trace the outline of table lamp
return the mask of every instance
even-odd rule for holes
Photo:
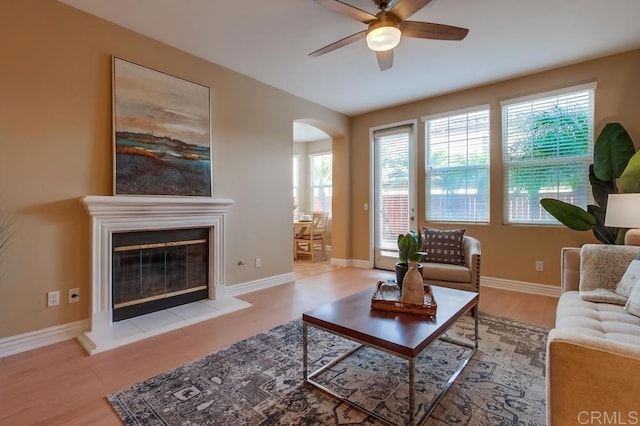
[[[630,228],[625,235],[625,244],[628,245],[640,246],[640,217],[640,193],[631,193],[629,194],[609,194],[608,199],[605,221],[605,226],[621,228]]]

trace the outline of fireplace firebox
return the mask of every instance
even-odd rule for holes
[[[182,229],[113,233],[112,238],[112,302],[112,321],[118,321],[158,311],[208,298],[208,291],[209,228],[198,228],[196,229]]]

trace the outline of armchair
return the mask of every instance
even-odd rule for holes
[[[423,279],[425,283],[474,292],[479,292],[480,276],[481,245],[479,240],[473,237],[465,235],[462,240],[462,245],[465,265],[459,265],[443,263],[427,262],[421,262],[423,266]]]

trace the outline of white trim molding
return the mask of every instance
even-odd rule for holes
[[[57,343],[76,338],[81,334],[89,329],[89,321],[86,319],[70,323],[46,328],[0,339],[0,358],[2,358]]]
[[[279,275],[260,279],[244,283],[226,286],[226,294],[229,296],[236,296],[272,287],[284,284],[295,282],[295,274],[292,272]]]
[[[481,276],[480,282],[480,286],[510,291],[512,291],[543,296],[556,297],[560,297],[560,287],[558,286],[533,283],[496,278],[491,277]]]
[[[345,259],[331,258],[330,264],[334,266],[349,267],[353,267],[363,269],[373,269],[373,263],[367,260],[351,259]]]

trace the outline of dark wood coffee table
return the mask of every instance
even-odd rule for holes
[[[436,318],[431,318],[405,313],[397,313],[370,309],[371,299],[376,288],[365,290],[331,303],[326,304],[303,314],[303,353],[304,381],[346,402],[387,423],[391,421],[357,403],[346,398],[314,380],[320,373],[336,364],[363,347],[372,347],[402,358],[408,360],[409,404],[409,421],[411,425],[423,423],[445,394],[478,348],[478,323],[477,306],[479,299],[478,293],[432,286],[434,297],[438,305]],[[425,404],[425,412],[416,422],[415,403],[415,360],[424,349],[439,338],[444,339],[443,335],[462,315],[473,309],[475,320],[475,333],[474,340],[468,344],[446,339],[452,343],[470,349],[469,353],[444,385],[441,391],[429,404]],[[361,344],[316,371],[308,373],[308,326],[321,329]]]

